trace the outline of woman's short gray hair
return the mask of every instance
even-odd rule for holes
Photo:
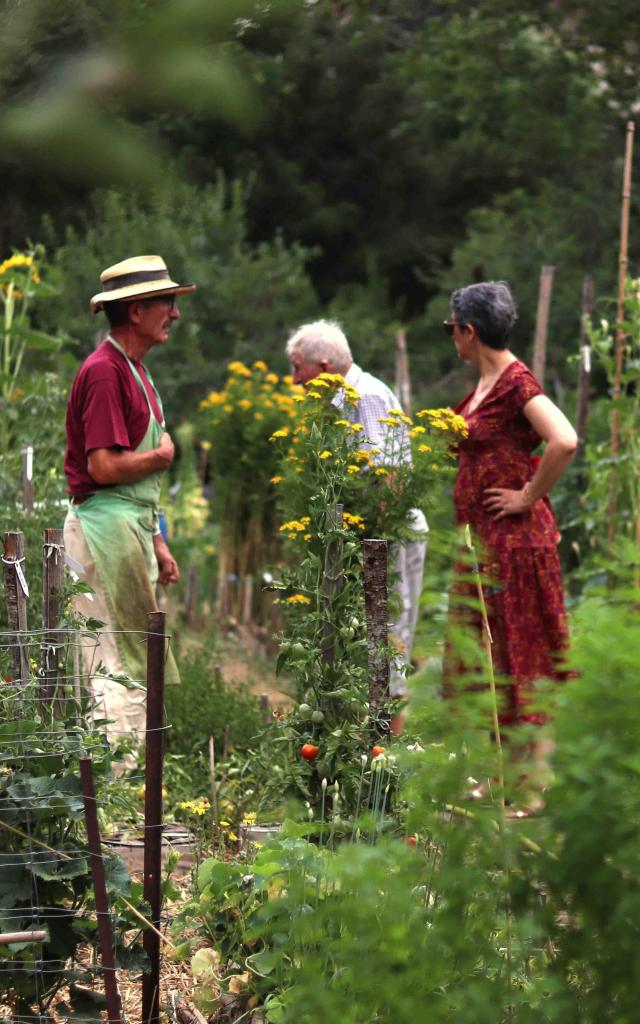
[[[460,323],[470,323],[475,327],[482,343],[497,350],[506,348],[510,330],[517,319],[517,310],[507,282],[502,281],[490,281],[470,285],[456,290],[451,297],[451,306],[454,317]]]
[[[319,320],[302,326],[289,338],[286,347],[286,352],[289,359],[295,354],[299,355],[304,362],[311,363],[328,362],[337,373],[345,373],[349,368],[353,360],[349,344],[339,323],[332,320]]]

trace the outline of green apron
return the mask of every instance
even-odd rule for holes
[[[116,632],[115,639],[125,671],[131,678],[144,682],[146,678],[146,644],[141,642],[140,632],[147,632],[147,614],[157,610],[155,589],[158,577],[158,566],[153,544],[153,535],[158,532],[158,504],[162,480],[162,472],[154,472],[139,482],[113,485],[98,491],[81,504],[71,508],[80,519],[83,533],[95,564],[97,576],[103,590],[110,613],[110,628]],[[143,452],[158,448],[164,429],[164,418],[161,425],[155,417],[147,391],[135,366],[115,339],[108,335],[108,340],[125,358],[146,400],[149,412],[149,425],[136,451]],[[180,683],[179,672],[170,649],[165,665],[165,680],[167,684]],[[147,375],[162,413],[162,403],[151,377]]]

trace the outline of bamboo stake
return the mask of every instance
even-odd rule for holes
[[[549,315],[555,267],[551,265],[544,265],[541,267],[536,323],[532,371],[541,386],[544,387],[545,370]]]
[[[591,364],[591,350],[588,334],[586,330],[586,322],[593,315],[594,299],[594,286],[593,277],[589,274],[585,274],[583,281],[581,316],[580,358],[578,376],[578,386],[576,420],[576,431],[579,439],[576,457],[576,462],[583,457],[586,445],[587,435],[587,425],[589,410],[589,395]]]
[[[621,395],[621,388],[626,334],[624,326],[625,304],[625,292],[628,257],[629,215],[631,191],[631,177],[635,123],[629,120],[626,127],[626,141],[622,191],[619,257],[618,292],[616,319],[615,360],[613,394],[614,403],[618,401]],[[608,538],[610,545],[615,541],[617,526],[617,462],[619,447],[619,408],[614,404],[611,419],[611,438],[610,451],[612,465],[611,469]]]

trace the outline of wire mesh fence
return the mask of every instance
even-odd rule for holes
[[[43,550],[43,623],[33,630],[27,624],[28,583],[24,573],[24,540],[21,534],[4,534],[3,568],[9,630],[0,634],[0,1021],[123,1021],[117,977],[119,967],[143,971],[142,1016],[145,1021],[158,1021],[159,1003],[162,800],[164,666],[167,644],[162,611],[150,614],[148,631],[128,631],[147,647],[147,679],[115,679],[106,672],[100,655],[104,638],[110,631],[89,629],[70,614],[70,581],[64,570],[64,546],[60,531],[45,531]],[[109,723],[109,689],[115,685],[133,687],[146,701],[145,770],[138,775],[145,785],[144,856],[144,903],[132,895],[129,874],[120,858],[102,845],[99,820],[105,791],[114,778],[113,748],[128,735],[126,729]]]

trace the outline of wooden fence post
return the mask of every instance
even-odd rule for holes
[[[322,658],[325,664],[331,664],[335,656],[335,633],[336,625],[331,616],[333,598],[341,590],[343,583],[343,577],[341,571],[341,559],[342,543],[340,539],[334,538],[328,542],[325,554],[322,588],[323,627]],[[326,516],[326,532],[343,529],[343,504],[337,504],[327,509]]]
[[[95,899],[98,934],[101,954],[109,1024],[121,1024],[121,1003],[117,982],[112,936],[109,918],[109,911],[97,811],[97,806],[91,758],[81,758],[79,762],[88,842]]]
[[[378,720],[382,725],[380,714],[389,698],[390,663],[387,651],[388,641],[387,541],[367,539],[363,541],[365,606],[367,625],[368,669],[369,700],[371,717]]]
[[[166,650],[165,613],[158,611],[148,614],[146,742],[145,786],[144,891],[144,897],[150,907],[150,919],[154,929],[144,930],[143,947],[149,958],[150,970],[143,975],[142,998],[142,1020],[147,1024],[159,1024],[160,944],[161,883],[162,879],[163,764],[164,746],[164,695]]]
[[[33,463],[34,450],[32,445],[28,445],[21,448],[22,462],[23,507],[26,512],[32,512],[34,507]]]
[[[13,681],[27,681],[30,674],[28,652],[23,635],[27,630],[27,606],[28,588],[24,571],[25,554],[24,535],[20,532],[8,532],[3,535],[3,546],[4,580],[9,630],[16,636],[11,648]]]
[[[544,383],[546,363],[546,353],[549,315],[555,267],[550,265],[543,265],[541,269],[533,356],[532,371],[539,384],[544,388]]]
[[[407,416],[411,416],[411,404],[412,406],[408,353],[406,343],[406,331],[402,328],[397,331],[395,336],[396,344],[395,376],[396,390],[402,408]]]
[[[43,624],[45,632],[43,639],[41,657],[41,666],[44,683],[43,688],[43,696],[52,698],[55,692],[56,684],[64,664],[64,633],[55,629],[59,622],[62,608],[64,589],[64,538],[62,529],[45,529],[43,548]]]
[[[580,358],[579,364],[577,396],[576,421],[576,431],[578,435],[578,447],[575,460],[580,460],[584,455],[586,445],[589,408],[589,395],[591,364],[591,348],[588,334],[585,328],[585,321],[592,317],[594,304],[594,283],[592,275],[586,274],[583,281],[581,317]]]

